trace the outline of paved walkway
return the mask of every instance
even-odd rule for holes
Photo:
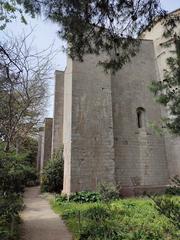
[[[39,187],[33,187],[27,189],[24,195],[25,208],[21,215],[22,221],[23,221],[21,231],[21,239],[24,240],[72,240],[72,237],[60,217],[53,212],[49,205],[48,200],[44,199],[40,196],[40,192]]]

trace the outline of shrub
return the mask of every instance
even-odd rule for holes
[[[102,204],[98,204],[98,205],[91,207],[82,214],[87,218],[89,218],[89,219],[97,222],[101,222],[105,220],[105,219],[110,217],[111,215],[110,211],[104,206]]]
[[[21,194],[23,191],[25,186],[31,181],[36,181],[37,177],[35,169],[31,165],[27,160],[27,154],[17,154],[14,152],[6,153],[0,149],[0,240],[7,240],[14,239],[17,231],[17,224],[19,220],[19,212],[22,208],[22,199]]]
[[[63,157],[63,153],[64,152],[60,151],[54,155],[53,158],[48,161],[42,172],[41,177],[41,190],[44,192],[51,192],[60,193],[63,188],[63,174],[64,168]]]
[[[59,204],[63,203],[61,202],[65,202],[69,199],[68,198],[66,194],[60,194],[62,195],[58,194],[56,195],[55,196],[55,201]]]
[[[70,201],[85,203],[86,202],[96,202],[101,200],[101,197],[99,193],[97,192],[93,192],[84,191],[80,192],[77,192],[73,194],[70,195],[69,200]]]
[[[119,228],[118,230],[117,224],[111,220],[106,220],[97,226],[97,224],[92,222],[92,223],[87,224],[82,230],[80,234],[79,240],[87,240],[85,239],[92,240],[96,240],[94,239],[101,240],[117,240],[124,239],[126,238],[122,238],[122,233]]]
[[[25,186],[28,185],[28,182],[37,180],[37,176],[35,168],[30,165],[26,160],[26,154],[20,154],[10,153],[0,152],[0,191],[3,192],[19,193],[23,191]]]
[[[171,179],[172,182],[171,186],[166,189],[166,194],[173,195],[175,195],[180,196],[180,180],[178,176],[175,176],[175,177]]]
[[[35,139],[31,137],[27,137],[22,141],[24,142],[20,145],[19,149],[21,152],[25,152],[27,156],[27,160],[32,166],[36,167],[36,161],[38,149],[38,141]]]
[[[107,202],[119,199],[119,192],[115,186],[113,185],[105,185],[103,184],[99,186],[99,191],[97,192],[84,191],[73,193],[68,197],[69,196],[64,195],[60,195],[56,196],[56,201],[60,203],[63,202],[67,201],[67,200],[71,202],[90,203],[102,201],[103,202]]]
[[[113,185],[103,184],[102,183],[99,187],[99,191],[98,191],[101,197],[101,200],[105,202],[108,202],[114,200],[121,198],[120,197],[119,191],[117,187]]]
[[[0,197],[0,239],[2,240],[6,240],[15,239],[15,237],[17,233],[17,224],[18,224],[20,219],[19,216],[19,211],[22,210],[23,204],[22,197],[18,194],[13,193],[3,196]]]
[[[180,204],[179,199],[175,199],[169,196],[157,196],[152,198],[155,204],[156,208],[159,212],[159,213],[164,215],[165,216],[179,229],[180,229]]]

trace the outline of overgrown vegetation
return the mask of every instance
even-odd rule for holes
[[[63,218],[74,235],[76,240],[134,240],[175,240],[180,238],[180,227],[179,222],[180,216],[180,197],[170,195],[158,196],[153,196],[144,198],[128,199],[120,199],[119,194],[116,187],[103,184],[99,188],[99,192],[81,192],[72,194],[68,197],[64,195],[56,195],[54,200],[51,203],[54,211],[62,215]]]
[[[173,224],[176,228],[180,230],[180,202],[177,197],[176,199],[175,197],[173,198],[170,196],[165,196],[161,197],[154,197],[152,198],[156,205],[156,209],[157,209],[159,213],[167,217]]]
[[[17,154],[15,150],[7,153],[3,151],[3,143],[0,144],[0,240],[11,240],[18,239],[18,233],[19,211],[23,208],[22,194],[25,186],[30,185],[36,184],[37,180],[37,174],[35,168],[29,160],[29,156],[30,152],[25,152]]]
[[[46,164],[42,172],[41,177],[41,190],[45,192],[52,192],[59,193],[62,191],[63,187],[63,176],[64,166],[63,155],[63,151],[61,150],[54,154],[54,155]]]
[[[173,37],[173,32],[174,20],[167,18],[166,11],[162,9],[160,0],[121,0],[117,1],[111,0],[88,0],[84,1],[80,0],[56,0],[52,1],[46,0],[39,1],[35,0],[13,0],[15,1],[2,0],[0,4],[2,15],[0,22],[0,29],[4,29],[9,21],[10,23],[19,14],[23,22],[26,23],[22,6],[24,7],[25,11],[32,15],[44,13],[46,17],[57,23],[60,27],[59,33],[60,37],[67,41],[69,44],[67,51],[71,57],[83,61],[84,55],[87,54],[94,54],[98,55],[104,52],[108,57],[99,63],[107,70],[117,71],[118,70],[135,55],[138,49],[138,41],[134,41],[133,39],[146,28],[150,29],[154,25],[154,19],[166,18],[166,20],[164,25],[169,27],[168,30]],[[118,50],[123,48],[123,51]],[[112,53],[115,56],[112,58]]]
[[[180,178],[177,176],[175,176],[175,177],[171,179],[171,184],[166,190],[166,194],[173,195],[175,195],[180,196]]]
[[[169,218],[162,214],[157,210],[156,205],[151,199],[124,199],[108,202],[108,204],[101,201],[94,203],[80,203],[69,201],[61,201],[60,199],[56,198],[52,203],[53,210],[61,215],[74,235],[76,240],[139,240],[175,240],[180,238],[180,231]],[[180,207],[179,198],[174,198],[179,210]]]

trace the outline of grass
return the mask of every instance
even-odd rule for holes
[[[129,199],[125,199],[114,201],[108,204],[102,203],[83,203],[83,204],[71,202],[62,202],[57,199],[51,200],[51,205],[53,209],[56,213],[60,214],[66,223],[69,229],[74,235],[74,239],[79,240],[120,240],[118,239],[127,240],[173,240],[180,239],[180,231],[164,216],[159,214],[156,209],[152,200],[143,198]],[[176,200],[179,201],[179,198],[176,197]]]

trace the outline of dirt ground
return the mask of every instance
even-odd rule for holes
[[[25,207],[24,211],[21,214],[22,221],[21,230],[21,240],[71,240],[73,239],[67,228],[60,217],[52,211],[48,202],[49,201],[45,199],[40,195],[40,191],[39,187],[32,187],[27,189],[24,195],[24,199]]]

